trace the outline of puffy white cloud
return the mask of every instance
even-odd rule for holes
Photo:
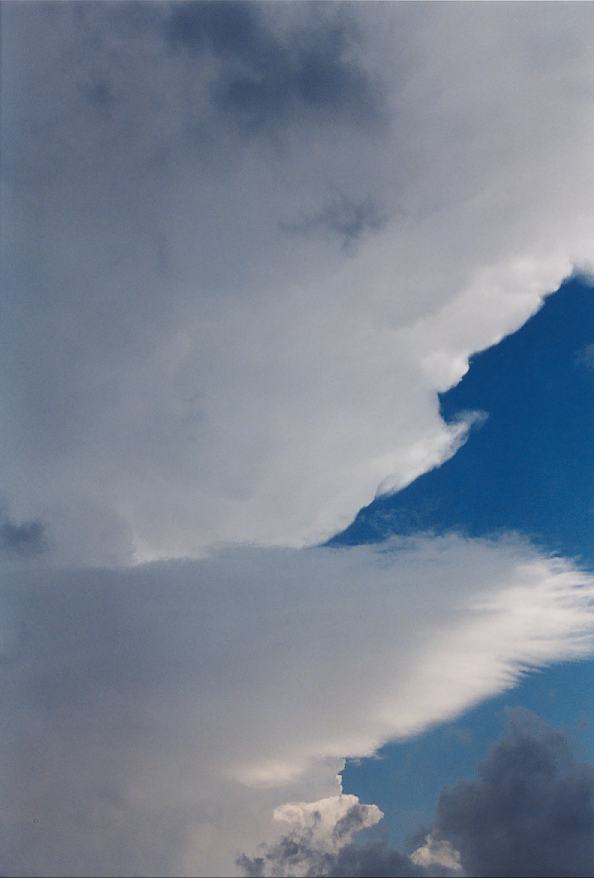
[[[428,833],[423,844],[411,853],[410,857],[413,863],[426,868],[430,868],[436,865],[455,874],[462,871],[459,852],[447,840],[438,838],[432,833]]]
[[[431,5],[250,5],[84,4],[14,4],[3,14],[3,148],[6,298],[2,320],[3,490],[17,520],[45,520],[58,557],[96,563],[201,553],[221,541],[298,545],[322,539],[346,524],[379,487],[396,488],[451,453],[456,442],[439,418],[435,393],[460,379],[470,354],[519,326],[574,267],[592,260],[591,6]]]
[[[555,661],[589,655],[594,643],[593,580],[565,562],[543,557],[515,540],[471,541],[452,536],[348,549],[237,549],[196,561],[168,561],[117,570],[4,569],[1,588],[3,733],[0,754],[10,808],[0,828],[4,870],[12,874],[229,874],[239,852],[257,853],[257,845],[287,831],[276,817],[302,817],[322,807],[301,804],[340,796],[339,774],[345,757],[367,756],[388,739],[414,734],[513,684],[524,671]]]
[[[263,856],[251,858],[246,855],[240,857],[237,864],[247,875],[270,876],[281,878],[288,876],[302,876],[325,875],[338,854],[350,845],[355,834],[377,824],[384,815],[377,806],[361,804],[356,796],[340,794],[313,802],[290,802],[276,809],[272,818],[289,825],[282,828],[284,833],[272,849],[261,846]]]

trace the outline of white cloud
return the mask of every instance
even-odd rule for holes
[[[418,865],[428,868],[437,865],[449,870],[456,874],[462,871],[459,854],[447,840],[436,838],[430,832],[426,837],[422,846],[413,851],[410,856],[411,860]]]
[[[202,561],[175,561],[119,570],[6,570],[1,577],[3,729],[0,757],[11,807],[0,828],[4,870],[12,874],[229,874],[238,852],[256,853],[258,844],[284,831],[276,817],[297,814],[287,803],[309,803],[341,795],[338,776],[346,756],[367,756],[388,739],[412,735],[513,684],[529,668],[589,654],[594,644],[594,581],[565,562],[541,557],[518,540],[472,541],[454,537],[339,550],[244,549],[220,553]]]
[[[356,832],[377,824],[384,814],[374,805],[359,805],[357,796],[341,794],[312,802],[289,802],[274,810],[273,819],[295,829],[302,831],[307,830],[315,841],[318,848],[331,853],[350,841]],[[356,820],[344,820],[353,814],[353,808],[356,808]],[[343,831],[336,832],[337,825],[345,828]]]
[[[274,810],[273,819],[283,824],[281,837],[278,843],[281,847],[272,853],[263,844],[260,851],[265,855],[257,862],[242,856],[238,864],[243,871],[251,875],[257,865],[257,874],[278,878],[319,875],[326,874],[328,865],[339,852],[350,844],[355,834],[377,824],[384,815],[377,806],[361,804],[357,796],[340,794],[311,802],[290,802]]]
[[[591,6],[587,4],[442,6],[337,6],[325,10],[331,32],[355,19],[363,36],[348,49],[358,75],[367,70],[383,116],[380,124],[294,103],[278,105],[263,130],[247,128],[230,103],[214,102],[212,89],[229,58],[224,52],[174,51],[163,36],[172,6],[62,5],[47,9],[23,3],[6,9],[3,24],[5,239],[12,255],[4,261],[6,300],[2,327],[3,490],[17,520],[45,519],[59,558],[98,563],[202,553],[210,546],[228,541],[292,545],[318,540],[342,527],[383,486],[399,486],[452,452],[451,438],[439,417],[435,393],[454,384],[465,371],[468,355],[519,326],[575,266],[592,260]],[[286,228],[341,204],[370,204],[388,223],[370,230],[347,253],[333,233],[289,234]],[[307,7],[267,6],[258,39],[286,39],[284,51],[293,51],[311,16],[320,24]],[[285,77],[294,68],[272,53]]]

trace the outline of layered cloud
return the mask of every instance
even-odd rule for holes
[[[304,827],[321,806],[306,804],[330,798],[326,816],[346,817],[338,776],[346,757],[367,756],[388,739],[412,735],[513,684],[522,673],[553,661],[587,656],[594,645],[594,581],[567,563],[540,556],[518,540],[470,541],[452,536],[348,549],[260,549],[227,551],[201,561],[162,562],[120,570],[6,569],[1,580],[3,736],[0,751],[9,809],[0,826],[4,871],[10,874],[179,874],[228,875],[240,853],[254,854],[260,841],[272,843],[283,828],[272,814],[293,820],[304,814]],[[350,818],[341,824],[341,844],[357,826]],[[380,815],[370,806],[363,816],[370,823]]]
[[[484,4],[475,6],[89,3],[7,5],[3,14],[3,127],[4,302],[1,347],[3,447],[2,490],[17,520],[42,520],[56,559],[101,564],[204,552],[221,541],[295,545],[320,541],[345,525],[379,488],[396,488],[449,455],[459,440],[440,421],[435,395],[463,375],[469,354],[516,328],[573,269],[592,260],[592,149],[590,7],[587,3],[536,7]]]
[[[11,808],[0,823],[1,870],[9,874],[230,874],[240,853],[284,843],[283,818],[329,862],[349,851],[354,831],[377,820],[378,810],[341,796],[339,776],[345,757],[368,756],[387,740],[416,733],[511,685],[529,669],[591,654],[593,580],[565,561],[541,556],[518,538],[489,541],[422,537],[374,548],[296,548],[330,537],[379,491],[393,491],[457,451],[480,412],[446,426],[439,416],[436,394],[460,380],[470,355],[520,326],[566,275],[593,262],[590,5],[477,5],[133,3],[4,4],[2,39],[3,318],[0,330],[0,395],[2,400],[1,553],[0,670],[4,720],[0,758]],[[456,861],[487,862],[461,830],[465,813],[455,829],[441,821],[410,860],[421,871]]]

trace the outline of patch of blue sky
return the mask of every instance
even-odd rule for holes
[[[332,540],[333,544],[353,544],[379,541],[393,534],[454,531],[478,538],[512,531],[527,537],[544,551],[575,558],[582,567],[594,570],[594,287],[584,279],[572,278],[517,332],[472,359],[468,373],[457,386],[439,398],[443,417],[449,421],[472,409],[488,414],[454,457],[396,494],[379,498],[360,512],[349,528]],[[398,841],[430,819],[441,786],[472,774],[491,744],[501,735],[505,721],[505,707],[519,705],[534,710],[550,724],[568,731],[585,757],[594,759],[594,661],[555,666],[528,676],[519,687],[483,704],[453,722],[444,724],[410,741],[386,745],[377,758],[347,765],[343,775],[344,789],[378,805],[385,811],[387,827]]]

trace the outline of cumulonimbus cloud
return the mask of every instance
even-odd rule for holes
[[[469,355],[519,326],[575,267],[592,261],[590,6],[464,6],[269,4],[238,8],[251,42],[244,45],[226,5],[125,4],[7,4],[2,13],[3,318],[0,330],[0,392],[2,399],[2,491],[15,522],[38,522],[55,567],[27,569],[12,558],[2,572],[0,644],[5,727],[0,752],[12,810],[1,823],[2,869],[12,874],[228,874],[238,853],[274,836],[273,812],[290,802],[308,803],[340,796],[338,775],[345,757],[368,755],[389,738],[412,734],[511,684],[528,668],[590,652],[592,581],[568,563],[540,556],[521,542],[426,538],[380,548],[295,550],[340,529],[379,488],[396,489],[454,452],[467,425],[444,426],[435,396],[463,376]],[[285,546],[221,551],[206,559],[121,568],[126,562],[204,554],[228,542]],[[355,248],[344,248],[334,234],[302,235],[304,216],[348,235],[366,227]],[[377,203],[383,220],[360,209]]]
[[[552,661],[586,656],[594,645],[593,580],[568,563],[542,556],[518,540],[474,541],[450,536],[347,549],[262,549],[227,551],[202,561],[164,562],[119,570],[7,569],[2,576],[2,689],[5,729],[0,750],[12,812],[0,828],[5,869],[12,874],[229,874],[239,852],[253,852],[259,842],[274,840],[273,811],[289,802],[309,802],[340,795],[339,773],[347,756],[367,756],[388,739],[414,734],[513,684],[522,673]]]
[[[3,491],[18,520],[43,520],[57,559],[101,564],[203,553],[222,541],[295,546],[322,540],[347,524],[378,489],[395,489],[451,454],[455,441],[440,418],[435,394],[460,380],[470,354],[518,327],[575,267],[592,261],[592,115],[589,111],[592,6],[585,4],[536,7],[345,4],[180,5],[134,4],[12,4],[2,14],[4,290],[0,372],[3,404]],[[328,215],[328,205],[379,205],[383,222],[372,222],[354,250],[333,236],[298,232],[304,217],[318,217],[354,234],[362,218]]]

